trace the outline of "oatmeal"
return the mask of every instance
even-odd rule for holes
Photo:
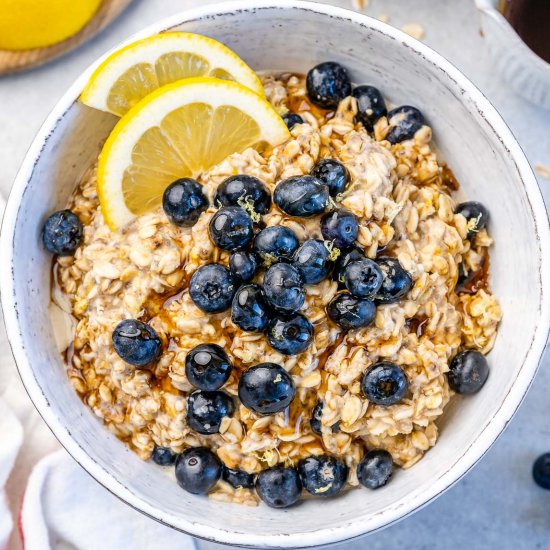
[[[262,76],[266,96],[290,127],[290,140],[261,152],[250,148],[234,154],[197,176],[204,197],[191,228],[175,224],[169,205],[141,215],[122,230],[111,231],[104,221],[98,200],[95,166],[85,174],[68,206],[83,224],[83,238],[74,255],[58,256],[54,265],[56,293],[68,299],[63,306],[75,320],[74,337],[66,354],[68,378],[84,402],[112,433],[131,447],[142,459],[168,465],[179,454],[184,486],[195,487],[184,470],[189,461],[207,460],[198,451],[207,447],[223,464],[223,474],[208,494],[213,499],[256,505],[255,478],[257,491],[270,506],[287,505],[283,500],[268,500],[270,477],[284,471],[285,481],[300,487],[295,466],[308,493],[329,495],[346,486],[378,487],[387,481],[393,464],[409,469],[438,441],[437,422],[455,391],[473,393],[472,373],[487,377],[484,355],[492,349],[502,312],[487,285],[491,239],[485,227],[486,211],[476,202],[457,207],[452,195],[458,185],[449,168],[439,160],[431,146],[431,131],[416,108],[402,107],[388,113],[373,90],[346,91],[334,107],[322,108],[307,92],[305,79],[298,75]],[[228,177],[256,177],[270,193],[259,193],[233,207]],[[328,467],[330,484],[318,484],[314,473]],[[221,297],[209,292],[213,281],[226,289]],[[131,336],[139,335],[146,347],[132,348]],[[258,386],[271,391],[267,399],[257,398]]]

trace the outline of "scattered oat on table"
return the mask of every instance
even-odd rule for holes
[[[368,8],[369,2],[369,0],[352,0],[352,4],[354,8],[355,9],[360,11],[365,9]]]
[[[382,14],[377,17],[377,19],[380,21],[386,23],[388,23],[390,19],[389,15],[385,14]]]
[[[425,33],[424,29],[421,25],[417,23],[412,22],[406,24],[401,27],[401,30],[416,39],[420,40],[424,37]]]
[[[550,166],[545,165],[541,163],[538,163],[534,165],[534,169],[537,174],[542,177],[546,179],[550,179]]]

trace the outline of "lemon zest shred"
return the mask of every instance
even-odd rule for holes
[[[249,195],[245,195],[238,198],[237,203],[240,207],[244,209],[250,216],[253,222],[257,223],[261,220],[261,216],[255,209],[254,202]]]
[[[340,255],[341,254],[341,250],[339,248],[335,246],[333,241],[324,240],[323,243],[325,247],[329,253],[329,260],[332,261],[336,261]]]

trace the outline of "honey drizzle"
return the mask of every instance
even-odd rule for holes
[[[452,170],[445,164],[442,167],[441,175],[442,185],[452,192],[458,190],[460,186],[458,181],[455,176]]]
[[[490,266],[490,258],[487,249],[483,249],[483,262],[479,270],[474,273],[471,279],[464,284],[460,291],[460,294],[464,293],[469,294],[474,294],[481,290],[489,291],[489,282],[488,282]]]

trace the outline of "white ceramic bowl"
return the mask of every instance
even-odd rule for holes
[[[491,209],[490,231],[496,242],[491,254],[492,288],[502,304],[504,318],[494,350],[489,357],[492,373],[482,392],[467,399],[455,399],[442,420],[440,441],[419,464],[407,471],[398,471],[391,483],[376,492],[355,489],[334,500],[310,500],[288,510],[240,507],[185,493],[162,470],[140,460],[106,430],[79,399],[67,381],[48,315],[51,258],[40,245],[41,226],[49,213],[64,206],[79,177],[97,155],[101,143],[116,119],[82,106],[76,101],[92,69],[87,70],[62,98],[34,140],[16,180],[4,218],[1,243],[1,277],[3,308],[11,344],[26,390],[49,426],[73,457],[105,487],[138,510],[174,528],[214,541],[248,546],[293,548],[326,544],[359,536],[399,520],[441,494],[474,465],[500,434],[520,404],[532,380],[545,345],[549,324],[549,295],[541,282],[550,280],[548,219],[536,181],[518,144],[491,105],[459,71],[427,47],[391,27],[357,13],[313,3],[244,1],[188,11],[145,29],[140,37],[170,28],[209,34],[230,46],[256,69],[281,69],[305,72],[317,62],[329,59],[345,64],[355,82],[375,84],[393,104],[411,103],[421,108],[434,130],[436,142],[463,185],[464,196],[484,202]]]

